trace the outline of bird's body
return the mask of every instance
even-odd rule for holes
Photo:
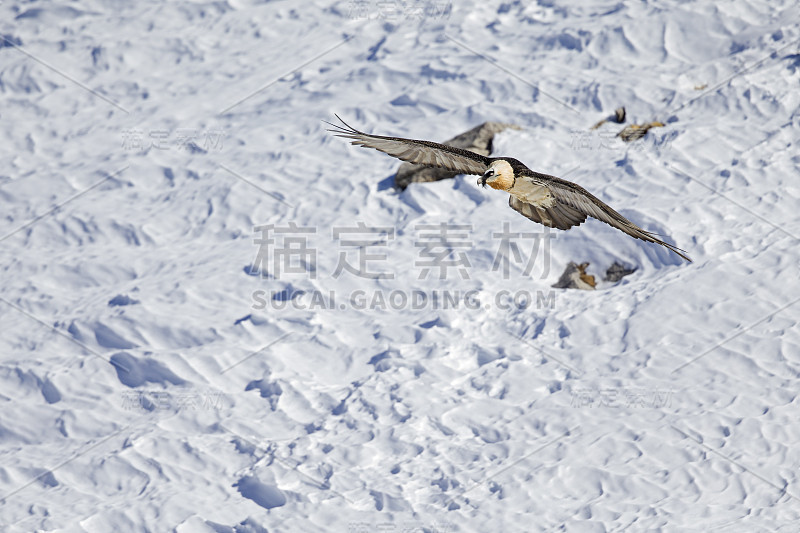
[[[660,239],[653,233],[640,228],[583,188],[569,181],[533,171],[516,159],[504,157],[488,157],[467,150],[427,141],[372,135],[361,132],[349,126],[337,115],[343,126],[331,124],[336,135],[350,139],[353,144],[378,150],[408,162],[444,168],[466,174],[480,175],[478,184],[509,193],[509,206],[527,218],[546,226],[564,230],[581,224],[590,216],[608,224],[635,238],[661,245],[688,261],[692,261],[682,250]]]

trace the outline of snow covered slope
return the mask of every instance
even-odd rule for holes
[[[800,520],[799,271],[800,8],[794,2],[602,1],[563,3],[409,1],[57,2],[0,3],[0,319],[0,529],[7,531],[161,532],[364,531],[796,531]],[[349,144],[324,131],[334,113],[367,132],[443,141],[487,120],[519,124],[495,138],[494,153],[518,158],[532,168],[576,181],[634,221],[687,250],[693,264],[593,220],[567,232],[546,232],[507,207],[507,195],[475,186],[475,176],[410,187],[400,194],[386,186],[399,161]],[[568,261],[587,262],[598,279],[615,260],[638,269],[618,284],[601,282],[594,292],[550,289]],[[588,128],[623,104],[631,122],[664,121],[635,144],[614,137],[621,125]],[[504,231],[519,245],[502,254]]]

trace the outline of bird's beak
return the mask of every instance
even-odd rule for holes
[[[477,185],[479,185],[485,188],[486,186],[487,175],[486,177],[485,173],[482,177],[478,178],[477,183]]]

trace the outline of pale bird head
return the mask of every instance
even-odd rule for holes
[[[492,162],[482,177],[478,179],[478,184],[484,187],[487,185],[495,189],[502,190],[508,190],[512,188],[514,183],[514,171],[510,164],[504,160],[498,160]]]

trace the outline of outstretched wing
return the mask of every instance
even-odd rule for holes
[[[375,149],[407,162],[442,168],[460,173],[482,175],[487,169],[492,159],[471,151],[428,141],[408,139],[367,134],[352,128],[337,115],[343,126],[326,122],[336,129],[328,129],[337,136],[353,140],[351,144]]]
[[[581,187],[571,182],[543,174],[533,173],[533,176],[525,176],[521,179],[529,180],[533,186],[543,188],[543,193],[538,194],[536,202],[526,202],[511,195],[509,201],[510,207],[530,219],[546,226],[565,230],[582,223],[590,216],[612,226],[635,238],[661,245],[688,261],[692,261],[682,250],[658,238],[656,234],[644,230],[628,220],[609,206]]]

